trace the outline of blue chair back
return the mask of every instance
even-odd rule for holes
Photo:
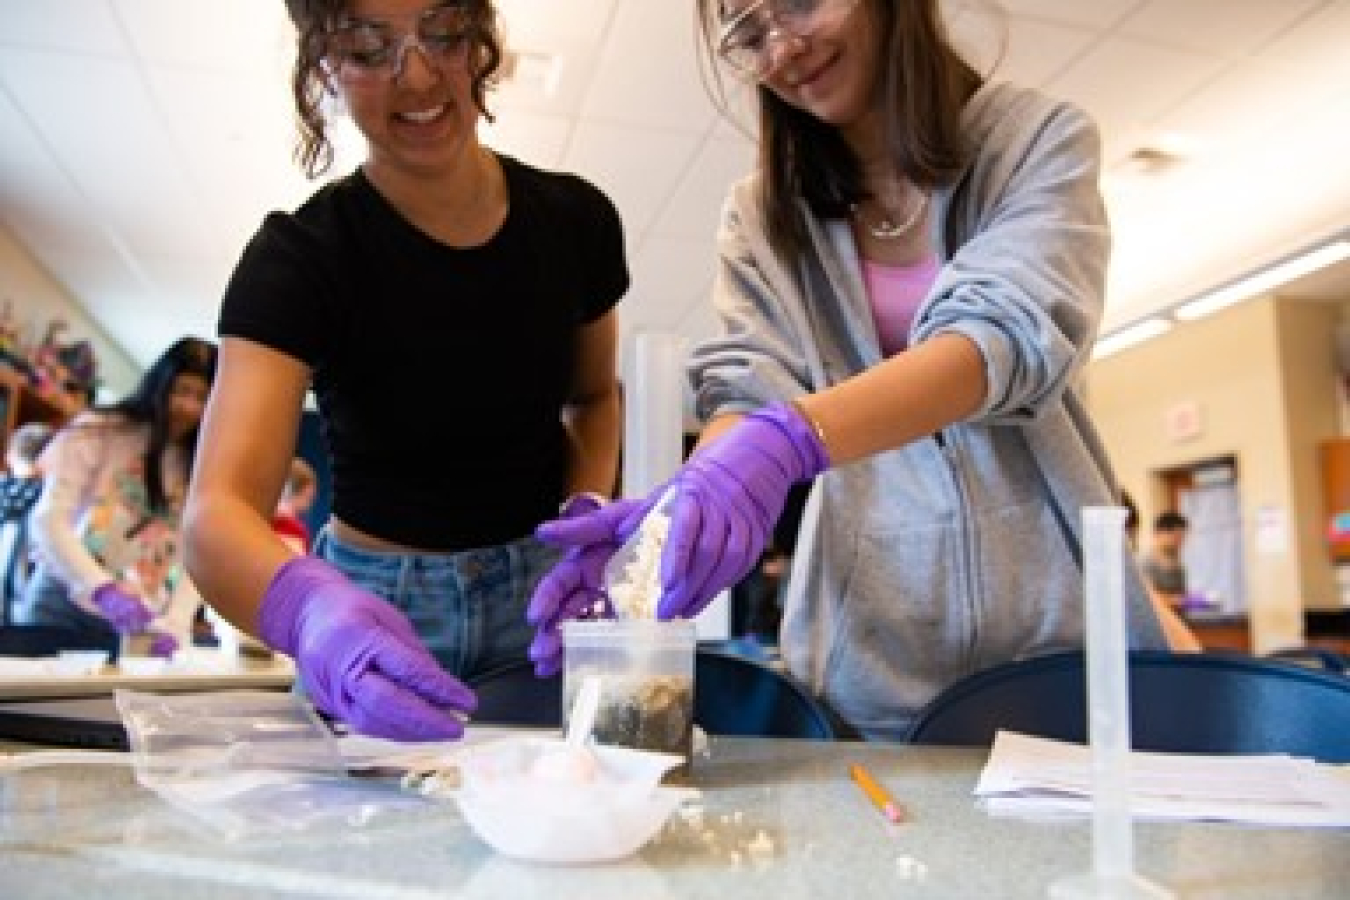
[[[1289,662],[1338,674],[1345,675],[1350,668],[1350,660],[1342,653],[1326,648],[1307,645],[1283,648],[1267,654],[1268,658]]]
[[[835,736],[829,718],[817,702],[795,681],[764,663],[701,646],[696,652],[695,671],[694,722],[710,734],[732,736],[759,736],[829,740]],[[546,728],[558,728],[562,720],[562,676],[538,679],[529,662],[516,662],[469,681],[478,696],[478,707],[471,719],[477,723]]]
[[[1350,762],[1350,679],[1287,663],[1233,654],[1175,654],[1153,651],[1133,651],[1129,666],[1132,747],[1141,750],[1202,753],[1289,753],[1328,762]],[[1087,741],[1087,692],[1084,654],[1072,651],[1006,664],[980,672],[944,690],[919,713],[906,738],[910,743],[989,747],[999,728],[1074,742]]]
[[[761,661],[711,648],[699,647],[696,657],[694,721],[709,734],[728,736],[759,736],[824,740],[834,740],[835,732],[825,711],[801,685],[787,675]]]

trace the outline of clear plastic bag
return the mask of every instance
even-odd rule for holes
[[[656,607],[661,595],[660,570],[661,558],[670,524],[670,511],[676,492],[673,486],[666,489],[655,505],[647,512],[637,528],[610,558],[603,570],[604,590],[617,619],[655,620]]]
[[[134,766],[138,782],[174,806],[232,837],[273,829],[301,830],[320,820],[336,819],[361,824],[389,803],[406,805],[406,796],[348,778],[337,742],[307,702],[293,693],[257,691],[223,691],[189,694],[157,694],[118,689],[114,695],[135,757]]]

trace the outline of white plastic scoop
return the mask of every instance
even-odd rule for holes
[[[586,743],[593,729],[601,696],[601,683],[598,676],[591,675],[584,679],[575,697],[569,718],[565,739],[561,742],[552,742],[540,752],[530,769],[531,776],[545,781],[572,784],[583,784],[595,781],[599,773],[598,760]]]
[[[601,679],[595,675],[589,675],[584,678],[575,698],[569,718],[566,736],[566,743],[569,749],[582,748],[591,734],[598,711],[601,697]]]

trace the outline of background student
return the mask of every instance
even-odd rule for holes
[[[144,636],[150,654],[167,657],[190,643],[200,597],[182,568],[180,518],[193,464],[199,425],[215,373],[218,349],[210,342],[190,337],[175,342],[150,366],[127,399],[82,413],[53,438],[40,460],[44,484],[29,524],[38,562],[15,618],[18,622],[59,626],[92,638]]]

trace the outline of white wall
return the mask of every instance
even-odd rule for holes
[[[60,339],[64,342],[88,340],[93,347],[97,360],[101,389],[98,400],[119,399],[134,386],[141,371],[124,351],[99,330],[67,292],[13,236],[7,228],[0,227],[0,303],[11,300],[23,342],[31,344],[41,341],[51,320],[64,319],[69,326]]]

